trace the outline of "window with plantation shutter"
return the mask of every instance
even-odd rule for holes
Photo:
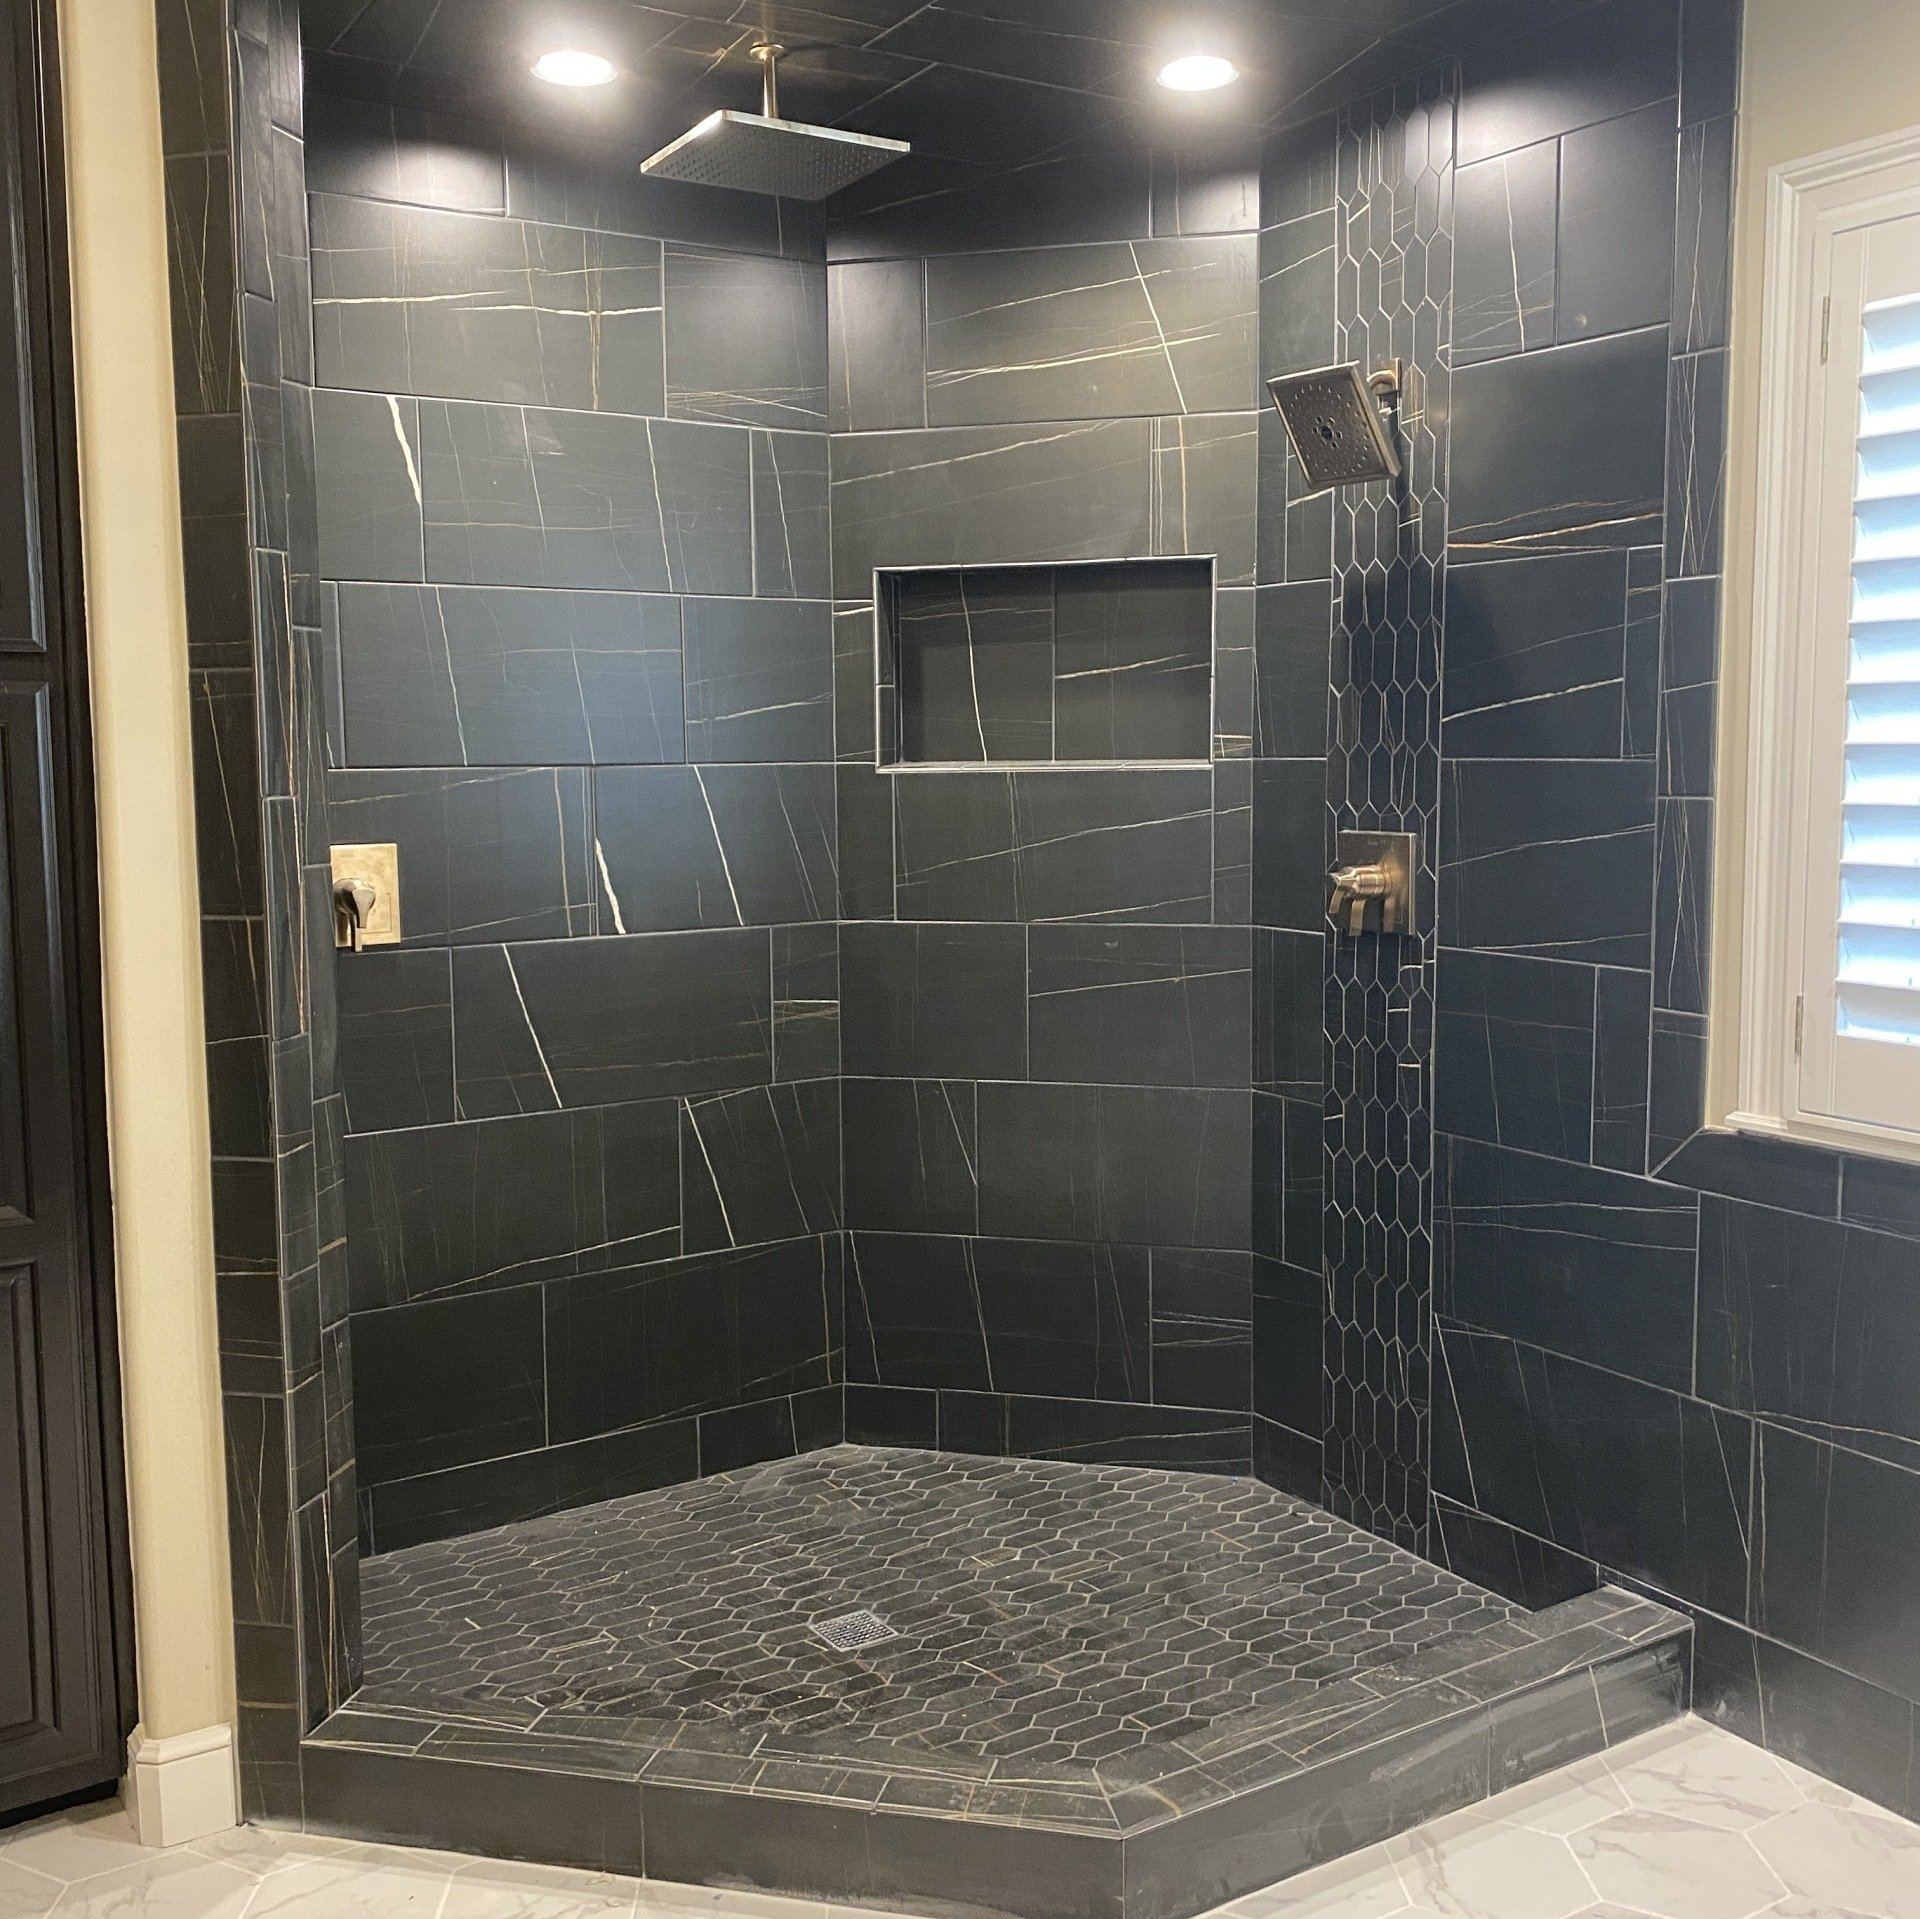
[[[1920,131],[1876,149],[1854,149],[1775,176],[1769,243],[1768,371],[1754,649],[1754,698],[1739,1099],[1731,1123],[1906,1157],[1920,1157]]]

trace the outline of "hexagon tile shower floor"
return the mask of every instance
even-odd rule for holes
[[[372,1559],[365,1568],[365,1687],[309,1741],[309,1822],[457,1844],[445,1821],[453,1801],[485,1804],[489,1843],[532,1856],[642,1871],[648,1876],[1040,1919],[1178,1919],[1643,1730],[1685,1708],[1688,1622],[1638,1597],[1603,1589],[1533,1616],[1318,1509],[1248,1481],[1124,1468],[844,1447]],[[892,1635],[838,1651],[815,1628],[875,1613]]]

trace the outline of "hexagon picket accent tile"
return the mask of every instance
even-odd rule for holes
[[[1451,336],[1454,84],[1450,76],[1428,76],[1345,110],[1338,125],[1336,295],[1339,357],[1370,371],[1398,359],[1409,385],[1399,414],[1405,471],[1401,481],[1345,491],[1334,498],[1333,730],[1328,789],[1332,828],[1415,833],[1425,928],[1407,936],[1330,937],[1326,1009],[1329,1069],[1326,1182],[1325,1493],[1334,1511],[1417,1551],[1427,1547],[1432,1287],[1432,1066],[1435,1014],[1432,902],[1435,898],[1450,375],[1441,344]]]

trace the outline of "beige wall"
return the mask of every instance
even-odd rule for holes
[[[1752,614],[1768,184],[1772,169],[1826,151],[1920,124],[1920,0],[1746,0],[1736,214],[1728,494],[1727,592],[1724,615],[1714,972],[1714,1083],[1709,1115],[1719,1117],[1732,1107],[1734,1060],[1730,1020],[1718,1016],[1735,1005],[1740,975],[1745,770],[1748,730],[1747,646]]]
[[[112,1172],[141,1720],[146,1736],[162,1741],[232,1720],[232,1647],[215,1322],[209,1144],[194,852],[185,611],[180,536],[159,108],[152,0],[60,0],[83,502],[85,572],[97,773]]]

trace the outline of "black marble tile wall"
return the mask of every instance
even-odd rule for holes
[[[726,196],[703,227],[687,199],[564,167],[482,128],[341,102],[318,102],[312,203],[319,548],[339,717],[328,791],[333,839],[399,844],[404,944],[339,960],[347,1288],[365,1367],[358,1383],[363,1538],[379,1548],[646,1486],[838,1435],[842,1207],[834,635],[827,574],[827,281],[816,243],[790,250],[740,226]]]
[[[1600,1576],[1669,1594],[1698,1621],[1695,1708],[1908,1812],[1920,1709],[1915,1572],[1920,1566],[1920,1396],[1912,1382],[1920,1175],[1894,1164],[1701,1131],[1717,771],[1714,756],[1731,169],[1737,131],[1738,7],[1691,0],[1606,0],[1557,29],[1465,53],[1459,122],[1452,515],[1441,710],[1435,1206],[1434,1550],[1473,1575],[1536,1602]]]
[[[855,215],[831,237],[829,378],[839,771],[849,1431],[945,1446],[1246,1470],[1252,1460],[1255,579],[1259,291],[1250,156],[1237,194],[1180,187],[1167,158],[1157,221],[1149,169],[1113,168],[1098,197],[1003,207],[1001,218],[958,227],[953,204]]]

